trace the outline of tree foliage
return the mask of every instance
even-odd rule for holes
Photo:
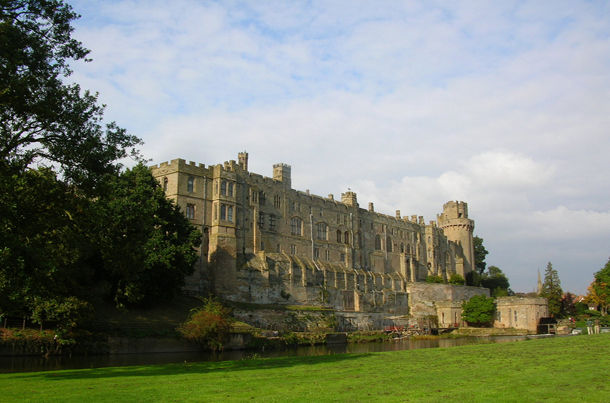
[[[506,296],[511,293],[509,281],[505,274],[503,273],[501,269],[496,266],[489,266],[486,273],[481,276],[481,286],[490,289],[492,296],[496,297],[501,296]]]
[[[71,62],[84,61],[89,51],[72,36],[72,22],[77,16],[63,0],[0,0],[0,316],[28,316],[38,323],[53,322],[65,329],[73,327],[89,310],[91,300],[98,294],[113,300],[121,307],[169,298],[180,289],[185,275],[191,273],[200,234],[165,196],[147,168],[141,165],[121,173],[120,159],[129,155],[139,160],[137,149],[141,141],[113,123],[103,124],[104,107],[97,104],[97,96],[68,83]]]
[[[470,300],[462,302],[462,319],[470,325],[479,326],[488,326],[492,324],[496,308],[495,305],[494,299],[483,295],[476,295],[469,299]]]
[[[548,300],[549,314],[554,317],[559,316],[561,313],[563,291],[562,291],[558,272],[552,267],[552,263],[548,262],[545,272],[544,279],[540,296],[544,297]]]
[[[108,185],[108,196],[96,201],[96,211],[99,216],[97,230],[104,277],[108,284],[115,303],[119,306],[147,303],[172,297],[184,283],[184,276],[192,273],[197,256],[195,248],[199,245],[201,234],[196,228],[192,226],[176,205],[167,199],[162,189],[147,167],[141,164],[114,178]]]
[[[78,41],[72,37],[72,21],[78,17],[69,5],[60,0],[5,0],[0,3],[0,161],[24,168],[35,162],[52,161],[61,168],[65,178],[80,184],[82,188],[93,188],[105,174],[118,172],[117,160],[128,155],[138,156],[134,147],[140,143],[139,139],[130,135],[113,123],[103,125],[103,106],[97,105],[97,95],[81,90],[78,84],[66,84],[66,78],[71,74],[70,63],[85,59],[89,51]]]
[[[588,288],[587,302],[596,305],[600,308],[602,315],[607,315],[608,311],[610,308],[610,258],[605,266],[594,274],[594,280]]]
[[[473,240],[475,267],[479,274],[483,274],[486,268],[486,261],[485,263],[486,256],[489,252],[486,249],[483,244],[483,238],[474,235]]]
[[[200,308],[193,310],[188,320],[179,327],[178,330],[184,338],[199,344],[214,351],[222,349],[224,343],[232,328],[231,310],[225,307],[215,299],[209,298],[204,301],[204,305]]]

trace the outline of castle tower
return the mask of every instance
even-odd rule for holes
[[[248,153],[245,151],[243,152],[238,153],[238,163],[241,168],[245,171],[248,171]]]
[[[347,192],[341,194],[341,202],[345,204],[352,207],[358,207],[357,198],[357,197],[356,193],[351,191],[352,190],[348,190]]]
[[[291,166],[283,163],[273,164],[273,179],[282,182],[286,188],[291,189]]]
[[[439,215],[437,219],[439,228],[442,228],[447,239],[456,243],[461,246],[461,251],[463,262],[460,266],[456,267],[456,271],[465,278],[468,273],[475,270],[474,263],[474,250],[473,239],[474,221],[468,218],[468,213],[467,202],[451,201],[444,204],[443,209],[443,213]]]

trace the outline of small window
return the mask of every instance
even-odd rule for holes
[[[348,231],[345,231],[344,236],[344,242],[347,246],[348,245],[350,244],[350,240],[349,233]]]
[[[263,191],[259,191],[258,197],[260,206],[264,206],[266,202],[266,200],[265,193]]]
[[[256,190],[252,190],[251,193],[251,199],[252,203],[257,203],[258,201],[258,192]]]
[[[275,215],[271,214],[269,217],[269,230],[272,231],[276,231],[276,219]]]
[[[337,243],[342,243],[342,232],[339,230],[337,230],[336,233],[336,239]]]
[[[392,239],[388,236],[386,239],[386,249],[388,252],[392,252],[393,250],[393,246]]]
[[[320,253],[319,248],[315,247],[313,253],[314,253],[314,257],[315,259],[319,259],[320,255]]]
[[[234,194],[234,183],[230,182],[228,184],[228,196],[232,197]]]
[[[263,212],[259,212],[258,223],[259,227],[263,228],[265,223],[265,217]]]
[[[330,260],[330,254],[329,250],[325,250],[325,260],[328,261]]]
[[[297,253],[296,246],[294,245],[290,245],[290,251],[292,255],[295,255]]]
[[[163,179],[163,191],[166,192],[167,192],[168,186],[168,179],[169,178],[165,177]]]
[[[345,260],[345,253],[341,253],[340,256],[340,260],[343,262],[345,262],[346,258]]]
[[[233,206],[228,206],[227,211],[227,220],[233,222]]]
[[[221,180],[220,191],[221,195],[226,196],[227,194],[227,182],[223,180],[222,182]]]
[[[193,176],[189,176],[187,180],[187,192],[191,192],[191,194],[194,190],[194,178]]]
[[[280,209],[281,205],[281,196],[279,195],[275,195],[274,198],[274,206],[276,209]]]
[[[381,250],[381,239],[379,235],[376,235],[375,238],[375,249],[377,250]]]
[[[400,253],[404,253],[405,252],[404,245],[402,242],[400,245]]]
[[[227,218],[227,206],[223,204],[221,204],[220,209],[220,219],[222,220],[226,220]]]
[[[186,205],[186,217],[189,219],[194,219],[195,217],[195,205],[190,203]]]

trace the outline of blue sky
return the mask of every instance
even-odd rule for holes
[[[106,116],[146,141],[142,152],[155,163],[179,157],[211,165],[235,158],[244,149],[250,153],[251,170],[270,176],[273,163],[286,162],[293,166],[293,187],[336,197],[349,186],[357,193],[361,207],[373,200],[377,210],[393,215],[397,208],[405,215],[420,214],[433,221],[447,200],[467,200],[478,233],[490,252],[486,261],[506,272],[515,291],[532,291],[548,260],[558,269],[564,289],[581,294],[610,255],[610,178],[607,154],[610,144],[610,7],[606,1],[461,1],[457,2],[405,1],[171,1],[78,1],[70,2],[81,15],[74,34],[92,51],[93,62],[76,65],[73,79],[84,87],[100,92],[100,100],[108,105]]]

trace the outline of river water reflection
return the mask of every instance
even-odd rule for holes
[[[209,353],[162,353],[128,354],[86,356],[60,357],[50,357],[46,359],[34,356],[22,357],[0,357],[0,372],[18,372],[92,368],[116,366],[146,365],[191,362],[235,360],[246,359],[254,357],[305,356],[350,353],[364,353],[442,347],[449,347],[474,344],[508,342],[520,340],[524,340],[526,336],[497,336],[495,337],[470,337],[451,339],[418,340],[405,338],[391,342],[383,342],[337,345],[302,346],[285,350],[259,351],[227,351],[215,354]]]

